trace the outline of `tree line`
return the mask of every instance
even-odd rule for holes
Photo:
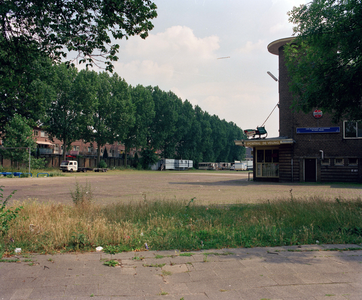
[[[194,106],[187,100],[183,101],[171,91],[166,92],[157,87],[137,85],[132,87],[116,73],[98,72],[87,70],[78,71],[77,68],[64,64],[53,65],[49,64],[46,68],[39,68],[47,75],[31,83],[35,89],[36,95],[41,104],[34,115],[23,119],[31,119],[49,133],[50,139],[57,138],[63,142],[63,149],[69,149],[73,142],[80,139],[97,144],[97,161],[100,161],[101,148],[108,144],[119,142],[125,145],[125,152],[129,153],[131,149],[137,149],[143,158],[144,167],[156,160],[155,150],[159,150],[161,157],[193,160],[194,162],[209,161],[229,161],[240,160],[244,154],[244,148],[235,145],[234,140],[243,139],[243,131],[232,122],[220,120],[218,116],[209,114],[198,106]],[[11,121],[4,130],[10,132]]]

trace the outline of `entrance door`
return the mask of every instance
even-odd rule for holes
[[[316,182],[316,159],[306,159],[304,160],[305,166],[304,170],[305,172],[305,182]]]

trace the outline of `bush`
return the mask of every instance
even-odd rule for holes
[[[99,168],[107,168],[107,164],[106,163],[104,160],[101,160],[99,163]]]
[[[158,160],[159,159],[157,154],[154,151],[150,149],[146,149],[141,152],[141,154],[142,156],[140,160],[141,164],[143,169],[149,169],[149,166],[155,164]]]
[[[35,159],[37,158],[31,158],[31,168],[34,169],[44,169],[46,164],[46,160],[45,158],[41,158]]]

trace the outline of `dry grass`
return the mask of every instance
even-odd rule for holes
[[[23,207],[16,222],[9,231],[8,237],[27,245],[28,251],[43,251],[48,252],[58,250],[80,249],[86,247],[94,247],[105,241],[111,244],[116,243],[125,242],[127,236],[133,236],[135,230],[133,226],[127,222],[111,223],[106,219],[99,206],[89,203],[73,206],[61,204],[49,203],[27,202],[22,204]]]
[[[0,244],[3,250],[11,251],[18,246],[26,251],[43,252],[93,250],[98,246],[107,247],[113,252],[135,250],[145,250],[147,242],[149,248],[155,250],[175,249],[188,250],[229,247],[271,246],[305,244],[314,244],[317,240],[321,243],[362,243],[362,199],[353,200],[310,198],[304,199],[291,198],[272,202],[250,205],[215,205],[207,206],[190,204],[186,201],[142,201],[130,204],[114,204],[102,206],[87,202],[76,205],[30,202],[22,203],[23,208],[4,239]]]

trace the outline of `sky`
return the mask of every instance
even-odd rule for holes
[[[278,78],[278,57],[267,51],[267,45],[276,40],[291,36],[293,32],[293,24],[289,23],[287,12],[300,5],[309,2],[301,0],[185,0],[153,0],[157,6],[158,17],[153,20],[154,28],[145,40],[137,36],[118,42],[120,46],[119,59],[115,64],[115,70],[129,85],[158,86],[161,90],[173,92],[184,101],[188,100],[210,114],[234,123],[244,130],[255,128],[262,125],[279,101],[278,84],[267,74],[268,70]],[[279,113],[277,108],[265,124],[269,137],[279,136]]]

